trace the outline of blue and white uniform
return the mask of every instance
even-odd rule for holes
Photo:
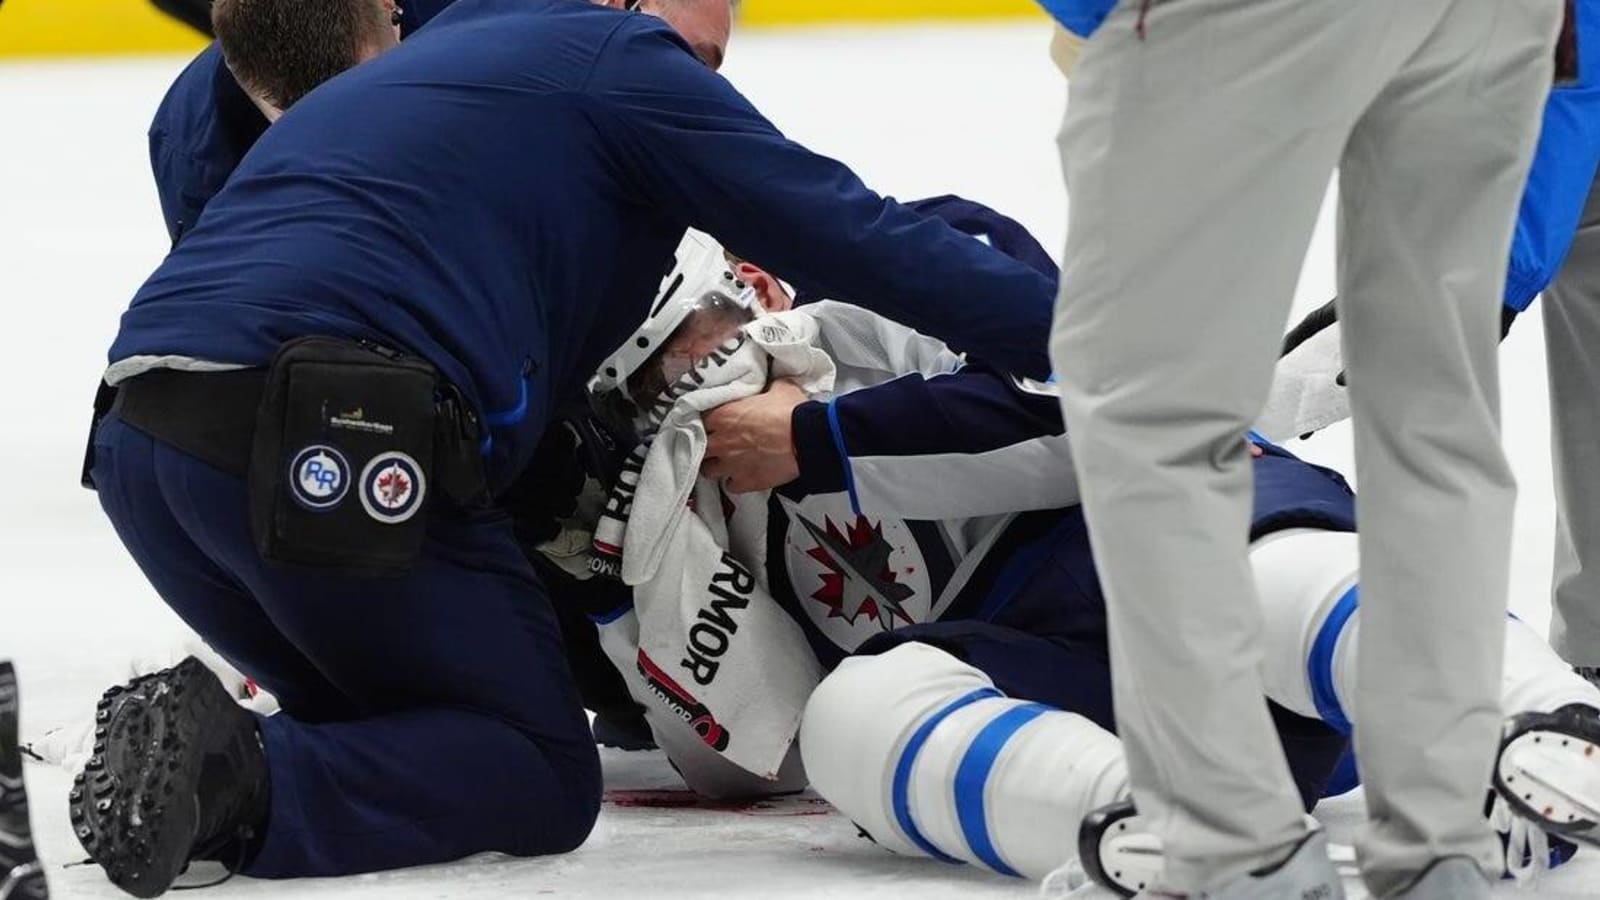
[[[798,406],[792,418],[801,476],[774,492],[768,541],[768,579],[773,595],[802,625],[825,668],[856,652],[877,653],[911,640],[938,645],[983,671],[1004,694],[1079,713],[1113,730],[1103,599],[1073,481],[1070,445],[1052,386],[964,362],[937,342],[858,308],[826,301],[806,307],[821,325],[821,345],[840,363],[836,393]],[[1269,445],[1255,464],[1257,487],[1252,539],[1290,528],[1354,531],[1354,496],[1341,476]],[[1308,808],[1318,799],[1343,749],[1343,738],[1320,724],[1279,711],[1280,727]]]

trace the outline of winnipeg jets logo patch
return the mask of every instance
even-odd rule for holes
[[[380,454],[367,463],[360,478],[360,500],[364,509],[371,518],[383,524],[400,524],[410,519],[420,508],[426,492],[425,479],[416,461],[407,454],[398,451]]]
[[[904,523],[894,519],[873,520],[852,512],[845,496],[811,496],[797,504],[783,498],[790,519],[786,536],[786,565],[796,599],[818,629],[844,650],[853,650],[872,635],[931,619],[930,583],[922,552]]]
[[[289,486],[292,495],[300,505],[314,511],[330,510],[338,505],[347,494],[350,478],[350,466],[341,452],[329,445],[312,445],[301,450],[294,456],[289,468]]]

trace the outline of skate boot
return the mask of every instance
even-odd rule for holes
[[[1100,808],[1086,817],[1079,831],[1080,863],[1093,882],[1123,897],[1137,897],[1155,900],[1274,900],[1285,897],[1305,897],[1320,900],[1344,900],[1343,881],[1331,857],[1326,835],[1318,828],[1306,836],[1285,861],[1249,874],[1213,890],[1189,895],[1164,893],[1152,887],[1164,865],[1160,840],[1146,831],[1132,801],[1125,801]]]
[[[1494,774],[1494,789],[1517,813],[1545,831],[1594,846],[1600,846],[1600,711],[1583,704],[1571,704],[1551,713],[1528,712],[1513,716],[1506,722]]]
[[[237,870],[260,846],[268,811],[268,770],[254,716],[239,706],[202,662],[191,657],[173,667],[107,690],[97,708],[94,754],[76,779],[69,797],[71,822],[83,847],[114,884],[136,897],[153,898],[167,891],[192,859],[216,859]]]
[[[48,893],[42,866],[37,857],[32,839],[28,805],[22,777],[22,756],[19,743],[19,702],[16,678],[11,663],[0,663],[0,900],[46,900]]]

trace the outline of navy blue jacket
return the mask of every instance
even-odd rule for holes
[[[175,244],[195,221],[269,124],[225,66],[218,43],[213,42],[179,74],[159,106],[148,133],[151,164],[162,212],[170,237]],[[403,5],[402,35],[409,35],[437,14],[451,0],[411,0]]]
[[[231,363],[262,364],[283,341],[314,332],[380,341],[424,356],[461,388],[494,428],[488,448],[493,481],[502,486],[526,461],[555,403],[575,394],[597,365],[641,320],[686,225],[706,230],[744,258],[760,259],[777,274],[870,308],[1012,371],[1043,376],[1053,295],[1052,280],[969,237],[868,190],[846,167],[790,142],[660,20],[571,0],[460,0],[410,41],[314,90],[262,136],[187,236],[136,294],[109,358],[173,354]]]

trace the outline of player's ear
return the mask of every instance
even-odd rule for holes
[[[741,261],[734,266],[734,274],[742,282],[755,290],[764,309],[769,312],[783,312],[793,307],[792,299],[780,282],[769,273],[754,264]]]

